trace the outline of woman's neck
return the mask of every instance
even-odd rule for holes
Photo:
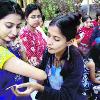
[[[61,60],[59,56],[58,59],[56,56],[54,59],[54,66],[56,67],[60,67],[64,65],[64,60]]]
[[[0,39],[0,45],[4,47],[7,47],[6,42],[4,40]]]
[[[35,28],[28,24],[27,23],[27,27],[30,31],[34,32],[35,30]]]
[[[55,53],[55,57],[59,60],[60,60],[62,56],[65,51],[65,49],[57,53]]]

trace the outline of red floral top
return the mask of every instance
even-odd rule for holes
[[[95,20],[92,21],[94,27],[98,26],[99,23]]]
[[[42,56],[44,51],[46,47],[46,42],[43,38],[41,33],[37,30],[36,30],[33,32],[29,30],[27,26],[25,27],[24,27],[20,30],[19,35],[22,42],[25,48],[27,58],[29,63],[34,66],[38,65],[42,59]]]
[[[77,33],[79,33],[76,37],[76,39],[80,39],[81,38],[82,39],[78,46],[80,50],[81,50],[86,53],[89,51],[90,47],[90,39],[93,32],[93,28],[89,28],[82,26],[84,27],[80,28],[79,32]]]

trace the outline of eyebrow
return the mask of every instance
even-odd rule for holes
[[[15,23],[10,22],[6,22],[6,23],[11,24],[15,24]],[[23,23],[19,23],[19,24],[16,25],[19,25]]]
[[[15,23],[10,22],[6,22],[6,23],[13,24]]]
[[[42,14],[34,15],[36,14],[34,14],[30,15],[33,16],[37,16]]]
[[[20,23],[16,25],[21,25],[23,23]]]
[[[61,38],[59,36],[53,35],[53,37]],[[50,35],[49,31],[47,34],[48,35]]]

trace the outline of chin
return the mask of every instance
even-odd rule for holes
[[[51,54],[54,54],[55,52],[51,50],[49,50],[47,51]]]
[[[10,39],[5,39],[6,42],[10,42],[12,40]]]

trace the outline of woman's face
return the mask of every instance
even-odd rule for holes
[[[100,16],[98,16],[98,22],[100,25]]]
[[[19,32],[21,21],[21,16],[16,14],[10,14],[4,17],[5,18],[0,19],[0,39],[4,40],[5,41],[9,41],[7,42],[11,41],[16,38],[17,33]]]
[[[88,28],[91,28],[93,25],[92,21],[89,17],[84,23],[84,26]]]
[[[40,21],[42,18],[40,11],[37,9],[38,10],[33,10],[26,19],[28,25],[34,27],[32,28],[36,28],[38,25],[39,27]]]
[[[62,35],[58,27],[54,26],[49,26],[48,31],[48,37],[47,42],[48,52],[52,54],[55,54],[53,53],[58,54],[60,54],[58,53],[64,52],[67,45],[66,37]]]

